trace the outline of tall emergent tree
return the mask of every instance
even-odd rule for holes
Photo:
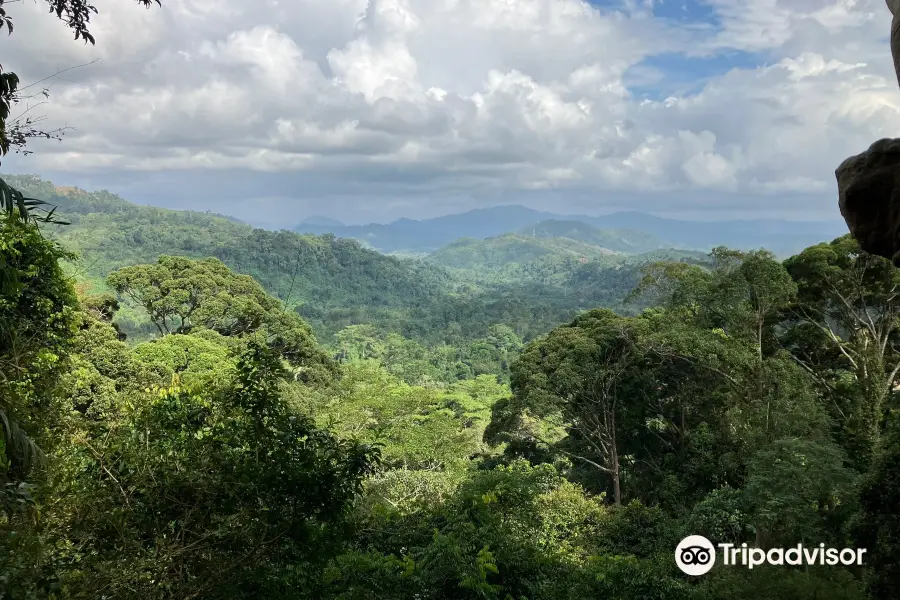
[[[216,258],[196,260],[183,257],[161,256],[156,263],[124,267],[113,272],[107,278],[107,284],[117,292],[144,308],[161,336],[172,334],[185,334],[195,330],[208,329],[225,336],[238,337],[260,332],[267,335],[272,346],[297,369],[297,378],[306,379],[329,375],[334,363],[317,345],[312,329],[293,311],[287,310],[280,301],[268,295],[251,276],[235,274]]]
[[[848,235],[828,243],[818,244],[787,260],[785,265],[798,285],[799,292],[790,330],[783,340],[796,359],[815,379],[832,400],[831,406],[836,422],[842,425],[841,440],[854,457],[858,457],[857,466],[864,470],[876,453],[885,423],[885,418],[900,375],[900,348],[897,343],[900,330],[900,272],[888,260],[862,252],[857,242]]]

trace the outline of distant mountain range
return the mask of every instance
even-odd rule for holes
[[[508,233],[483,239],[460,238],[428,255],[428,261],[448,267],[468,269],[485,268],[501,268],[507,265],[521,265],[541,259],[560,259],[580,260],[600,258],[616,262],[630,256],[672,247],[672,244],[663,241],[650,234],[632,230],[610,229],[599,229],[578,221],[547,220],[513,233]]]
[[[495,323],[507,324],[526,340],[572,318],[581,311],[599,307],[635,310],[623,301],[641,278],[641,267],[656,260],[704,260],[685,251],[662,249],[643,254],[636,251],[665,244],[653,236],[626,230],[601,230],[579,222],[529,220],[533,227],[485,240],[464,240],[422,260],[405,259],[366,249],[353,240],[255,228],[234,219],[203,212],[179,211],[134,204],[110,192],[61,187],[34,175],[3,175],[6,182],[27,195],[52,203],[69,225],[47,225],[42,230],[80,258],[64,264],[85,293],[109,292],[104,277],[122,266],[155,262],[161,254],[199,258],[216,257],[237,272],[251,275],[272,294],[294,308],[315,328],[320,340],[328,341],[345,326],[369,323],[414,339],[436,343],[460,337],[477,340]],[[116,322],[132,340],[148,339],[155,331],[140,308],[124,298]]]
[[[428,262],[458,269],[499,268],[508,265],[523,265],[545,257],[568,257],[573,260],[581,258],[593,258],[622,255],[603,247],[567,238],[534,237],[518,233],[510,233],[481,240],[471,238],[461,238],[426,256]]]
[[[517,205],[506,205],[468,211],[463,213],[422,220],[402,218],[387,224],[343,225],[331,220],[324,222],[322,218],[310,219],[293,228],[297,232],[318,234],[331,233],[339,237],[350,237],[382,252],[432,252],[461,238],[483,239],[513,232],[527,232],[541,224],[544,233],[554,232],[548,237],[572,237],[558,234],[561,227],[577,233],[577,223],[588,225],[598,230],[631,230],[631,235],[655,237],[666,247],[706,251],[721,245],[739,249],[767,248],[780,256],[791,255],[812,244],[833,239],[847,233],[847,228],[842,222],[792,221],[770,219],[705,222],[669,219],[638,212],[621,212],[603,216],[565,215],[540,211]],[[595,241],[582,240],[599,246]]]
[[[316,215],[304,219],[298,227],[302,226],[325,227],[341,227],[346,226],[341,222],[328,217]]]
[[[656,249],[671,248],[679,245],[662,239],[650,233],[633,229],[601,229],[577,220],[558,220],[550,219],[522,229],[518,234],[535,239],[568,239],[607,249],[611,251],[631,254],[648,252]]]

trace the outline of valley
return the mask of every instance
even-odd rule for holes
[[[5,49],[0,81],[0,600],[898,600],[900,589],[900,140],[883,137],[900,126],[900,3],[845,0],[528,0],[178,1],[0,0]]]
[[[25,469],[30,443],[50,451],[53,477],[35,492],[8,491],[9,502],[44,508],[48,534],[56,549],[36,545],[16,550],[37,564],[35,573],[0,557],[0,570],[21,593],[39,577],[91,594],[113,588],[122,598],[164,597],[147,578],[161,578],[178,593],[223,599],[235,589],[216,581],[223,564],[240,584],[267,598],[348,600],[649,598],[686,600],[755,599],[763,588],[771,600],[865,600],[864,583],[850,570],[717,572],[701,582],[689,582],[672,568],[671,549],[688,532],[737,544],[765,538],[770,545],[803,539],[846,544],[849,518],[876,530],[885,516],[863,474],[884,482],[891,454],[881,453],[881,407],[892,406],[899,356],[890,342],[898,328],[897,273],[885,260],[862,254],[849,235],[821,241],[782,261],[768,250],[688,249],[654,233],[549,218],[487,237],[463,237],[414,256],[390,255],[337,235],[262,230],[222,215],[139,206],[110,193],[60,187],[34,176],[5,176],[17,190],[53,205],[66,224],[4,222],[5,282],[3,333],[4,364],[29,364],[27,379],[7,368],[0,390],[17,403],[2,413],[19,441],[10,454],[14,469]],[[865,337],[847,335],[873,317],[880,353],[872,355]],[[243,568],[236,546],[256,547],[264,570]],[[88,580],[70,566],[42,567],[49,560],[65,565],[89,549]],[[180,537],[169,542],[141,541],[159,532],[162,513]],[[161,571],[170,560],[189,565],[196,578]],[[9,512],[4,527],[22,530],[26,513]],[[272,529],[287,537],[284,545],[268,546]],[[310,534],[328,547],[310,555]],[[122,514],[117,530],[107,529],[107,518]],[[34,427],[41,420],[55,423],[51,432]],[[356,593],[375,585],[377,596]]]

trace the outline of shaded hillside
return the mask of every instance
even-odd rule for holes
[[[154,262],[163,254],[202,258],[214,256],[236,271],[253,276],[268,292],[294,308],[311,324],[322,341],[329,343],[340,329],[355,324],[372,324],[384,332],[396,332],[425,344],[480,339],[492,325],[505,324],[526,340],[542,334],[581,311],[601,306],[628,312],[622,301],[638,280],[641,266],[653,260],[684,258],[683,251],[661,250],[649,255],[625,255],[569,238],[531,237],[513,233],[490,240],[462,240],[447,251],[445,266],[433,260],[393,257],[366,248],[352,239],[262,230],[210,213],[169,210],[131,203],[107,191],[92,192],[54,187],[53,183],[29,176],[9,176],[8,181],[29,195],[52,202],[70,225],[47,227],[46,231],[81,257],[69,270],[99,292],[108,273],[123,266]],[[131,337],[149,337],[154,330],[137,309],[125,305],[116,318]]]
[[[466,237],[481,239],[519,230],[536,222],[554,217],[553,213],[546,213],[519,206],[506,206],[472,210],[464,213],[423,220],[402,218],[387,224],[377,224],[342,226],[338,227],[305,222],[295,227],[295,231],[318,234],[329,233],[362,241],[374,248],[386,253],[401,251],[412,252],[432,252],[460,238]]]
[[[714,221],[693,221],[663,218],[634,211],[594,217],[577,218],[597,227],[633,229],[664,238],[680,247],[702,250],[710,250],[718,245],[736,249],[749,250],[764,248],[783,258],[801,251],[808,246],[834,239],[847,233],[847,226],[840,218],[829,221],[793,221],[773,219],[732,220]]]
[[[456,241],[428,256],[428,261],[442,266],[465,269],[488,268],[498,269],[508,265],[518,265],[534,261],[546,256],[567,257],[595,257],[613,254],[612,250],[569,238],[535,237],[521,233],[509,233],[507,234],[482,240],[464,238]]]
[[[707,251],[719,245],[744,250],[766,248],[785,258],[809,245],[842,236],[847,232],[845,224],[838,219],[826,222],[810,221],[786,221],[774,219],[717,221],[705,222],[663,218],[639,212],[622,212],[599,216],[556,214],[515,205],[507,205],[480,209],[423,220],[400,219],[387,224],[374,223],[366,225],[336,226],[332,224],[306,223],[294,227],[296,231],[317,234],[330,233],[359,240],[382,252],[432,252],[462,237],[482,239],[528,228],[539,222],[550,220],[584,223],[598,229],[628,229],[665,240],[665,245]]]
[[[667,247],[656,237],[631,230],[601,230],[579,222],[547,220],[527,228],[518,233],[510,233],[481,240],[466,238],[459,239],[427,256],[426,260],[450,269],[471,271],[487,281],[504,281],[520,283],[525,279],[544,283],[559,283],[587,263],[602,269],[625,267],[639,267],[654,261],[688,260],[698,262],[706,262],[708,258],[705,252]]]
[[[643,265],[655,262],[686,262],[701,265],[711,265],[712,262],[709,253],[693,250],[689,250],[673,248],[663,248],[632,255],[624,256],[618,264],[624,266]]]
[[[576,220],[551,220],[543,221],[520,231],[521,234],[539,238],[565,238],[623,253],[642,253],[657,249],[670,248],[677,245],[666,242],[651,234],[633,229],[600,229]]]
[[[434,266],[388,256],[363,248],[353,240],[324,236],[301,235],[287,231],[273,232],[254,228],[213,214],[170,210],[132,204],[107,191],[93,192],[70,189],[58,190],[52,183],[33,177],[7,176],[8,181],[28,195],[49,201],[59,207],[57,213],[70,222],[68,226],[48,227],[50,234],[81,256],[74,270],[81,278],[97,282],[120,266],[152,262],[161,254],[218,258],[236,271],[254,276],[271,293],[290,305],[300,306],[301,313],[321,317],[332,310],[354,310],[362,318],[362,313],[381,309],[404,310],[432,306],[449,290],[447,276]]]

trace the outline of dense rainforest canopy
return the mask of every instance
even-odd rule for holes
[[[707,256],[661,247],[658,239],[625,231],[602,233],[557,221],[485,240],[460,240],[420,260],[385,256],[344,238],[258,230],[225,216],[138,207],[106,192],[66,191],[36,177],[5,177],[0,192],[0,600],[251,600],[864,600],[900,599],[900,423],[898,419],[900,272],[883,259],[865,254],[849,236],[817,244],[782,262],[765,250],[744,252],[719,247]],[[866,548],[865,565],[718,566],[694,579],[677,569],[672,550],[687,534],[764,549],[803,545]],[[0,73],[0,155],[21,150],[31,137],[59,137],[28,120],[10,121],[10,109],[24,98],[15,73]],[[53,13],[86,42],[94,6],[83,0],[46,0]],[[13,26],[0,0],[0,29]]]
[[[105,193],[58,192],[33,179],[70,222],[62,227],[5,218],[0,233],[0,537],[0,599],[49,598],[261,598],[358,600],[769,599],[885,599],[899,596],[897,379],[900,275],[887,261],[864,254],[849,237],[818,244],[783,262],[766,251],[740,252],[721,248],[704,257],[660,253],[636,260],[580,262],[553,253],[511,265],[486,262],[443,270],[431,262],[383,256],[344,239],[259,231],[220,217],[137,207]],[[677,570],[672,549],[688,534],[765,548],[805,545],[867,548],[865,566],[716,568],[703,578],[690,578]]]

